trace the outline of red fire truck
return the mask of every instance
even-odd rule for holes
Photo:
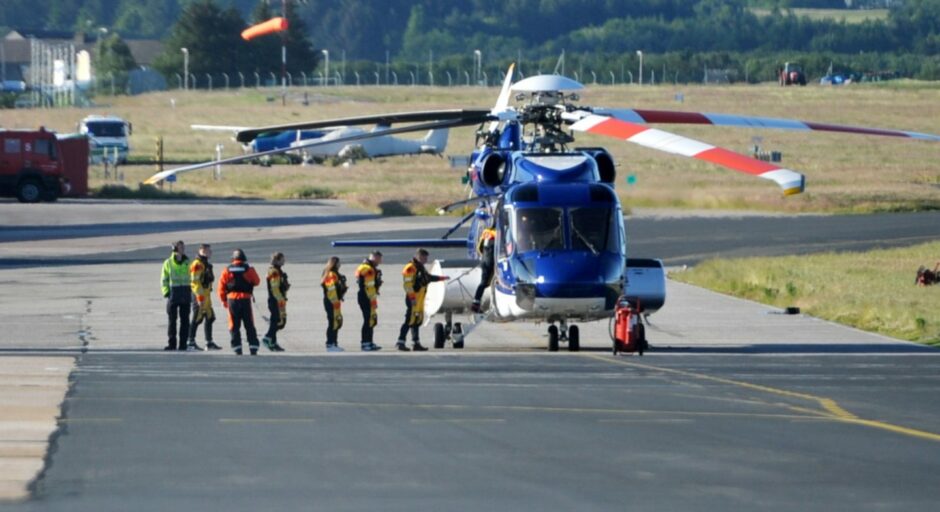
[[[66,139],[59,139],[54,133],[41,128],[35,131],[21,130],[0,130],[0,195],[15,196],[22,202],[55,201],[59,196],[67,195],[73,191],[72,178],[77,178],[82,188],[87,188],[88,144],[86,137]]]

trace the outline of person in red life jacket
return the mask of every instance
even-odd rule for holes
[[[422,248],[417,250],[412,260],[402,270],[406,309],[404,323],[402,324],[396,346],[399,351],[410,351],[406,345],[406,337],[410,329],[414,351],[424,351],[428,350],[419,342],[419,328],[424,318],[424,304],[428,283],[447,280],[448,276],[438,276],[430,275],[425,268],[429,255],[428,251]]]
[[[189,272],[189,260],[185,253],[185,244],[181,240],[172,245],[172,252],[169,258],[164,261],[161,274],[161,287],[163,296],[166,300],[166,309],[168,317],[168,342],[164,350],[186,350],[189,331],[189,311],[192,300],[191,283]],[[177,320],[179,320],[179,328],[177,336]]]
[[[189,350],[203,350],[196,342],[196,333],[200,324],[205,320],[205,326],[204,330],[206,343],[206,350],[218,350],[222,348],[213,342],[212,326],[215,320],[215,314],[212,305],[211,293],[214,279],[213,265],[209,262],[212,253],[210,244],[201,244],[197,257],[190,266],[191,286],[193,296],[195,300],[193,303],[189,334]]]
[[[256,355],[260,345],[254,323],[252,310],[253,292],[254,287],[260,285],[260,279],[255,269],[248,264],[244,253],[241,249],[237,249],[233,252],[231,264],[223,272],[220,279],[218,294],[223,305],[229,311],[229,328],[231,336],[231,346],[237,355],[242,355],[242,347],[240,330],[244,322],[251,355]]]
[[[363,325],[361,331],[361,351],[376,351],[381,350],[381,346],[375,344],[373,339],[374,328],[377,324],[377,301],[382,282],[382,274],[378,267],[382,261],[382,252],[374,251],[360,264],[355,273],[358,285],[357,301],[363,316]]]
[[[346,281],[346,277],[339,273],[340,266],[340,259],[335,256],[331,256],[322,273],[321,284],[324,296],[323,303],[328,322],[326,334],[326,348],[328,352],[342,352],[343,350],[338,344],[338,332],[343,324],[341,305],[348,288]]]
[[[283,253],[277,252],[271,256],[271,265],[266,276],[268,292],[268,307],[270,314],[270,326],[262,341],[269,350],[282,353],[285,349],[277,343],[277,332],[285,327],[287,318],[286,310],[287,292],[290,287],[287,274],[282,269],[286,259]]]

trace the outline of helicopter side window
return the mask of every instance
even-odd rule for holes
[[[616,210],[608,208],[573,208],[569,211],[570,225],[571,247],[575,250],[588,250],[595,254],[606,251],[617,252],[621,246],[618,234],[619,224],[614,216]]]
[[[497,242],[499,249],[498,253],[500,258],[504,258],[507,257],[510,251],[511,243],[508,236],[508,232],[510,225],[509,221],[510,215],[509,208],[501,208],[499,211],[498,227],[499,225],[498,238]]]
[[[562,208],[521,208],[516,212],[515,221],[515,242],[519,253],[530,251],[542,251],[564,249],[565,245],[564,240],[563,220],[564,216]]]

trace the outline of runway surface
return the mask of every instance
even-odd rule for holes
[[[65,202],[54,205],[0,205],[7,224],[0,229],[0,276],[6,293],[0,296],[0,358],[15,354],[41,362],[49,355],[73,357],[76,363],[42,474],[32,482],[28,502],[0,504],[1,510],[481,510],[934,510],[940,499],[940,351],[862,332],[670,281],[666,308],[654,317],[648,334],[656,350],[643,357],[610,355],[606,321],[582,325],[582,353],[545,354],[544,325],[486,324],[475,331],[466,349],[414,354],[389,353],[404,310],[400,280],[383,290],[377,338],[387,349],[379,354],[324,354],[317,277],[325,257],[337,253],[351,267],[367,249],[332,249],[328,242],[340,238],[415,238],[439,236],[455,219],[380,218],[331,202]],[[285,251],[292,283],[285,356],[235,357],[229,352],[164,354],[165,319],[158,287],[159,266],[172,241],[183,238],[194,253],[197,242],[213,242],[218,265],[232,248],[241,247],[262,271],[272,250]],[[693,264],[709,257],[790,254],[912,245],[940,238],[940,213],[857,216],[667,215],[645,212],[628,219],[631,257],[660,257],[669,265]],[[349,350],[357,347],[358,317],[351,310],[339,340]],[[386,250],[386,274],[394,277],[412,250]],[[433,251],[437,258],[463,258],[461,250]],[[0,466],[8,432],[0,417]],[[227,343],[223,319],[216,323],[217,340]]]
[[[620,358],[596,353],[576,355],[392,355],[328,357],[193,357],[189,355],[91,354],[81,356],[49,465],[36,486],[33,501],[12,510],[397,510],[923,510],[934,510],[940,499],[937,475],[940,470],[940,403],[940,358],[917,356],[664,356]]]

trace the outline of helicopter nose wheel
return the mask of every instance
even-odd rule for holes
[[[568,350],[571,352],[578,352],[580,349],[580,343],[579,328],[575,325],[571,325],[568,330]]]

